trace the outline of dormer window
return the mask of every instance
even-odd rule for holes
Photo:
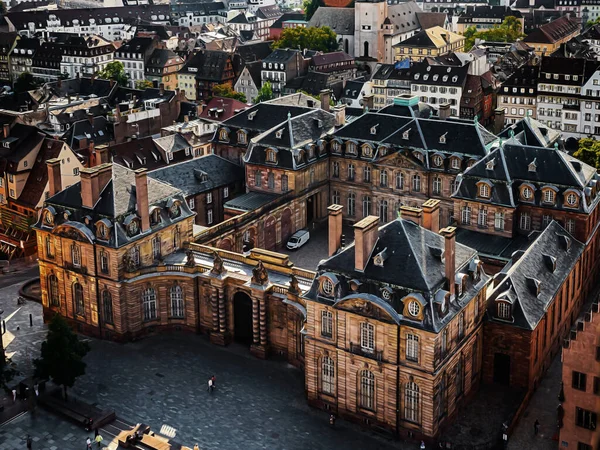
[[[131,220],[131,221],[127,226],[127,232],[129,236],[133,236],[139,233],[139,226],[137,220]]]
[[[482,183],[479,190],[480,197],[487,198],[491,197],[490,196],[490,188],[488,184]]]
[[[151,215],[150,213],[151,223],[152,225],[156,225],[160,223],[160,208],[156,207],[155,207],[151,209]]]
[[[240,130],[239,132],[238,130],[237,137],[238,143],[242,144],[246,144],[247,142],[246,137],[247,139],[246,132]]]
[[[340,153],[341,149],[341,146],[339,142],[337,141],[333,141],[332,144],[332,150],[336,153]]]
[[[555,202],[555,191],[549,188],[543,191],[544,197],[543,195],[544,201],[545,203],[554,204]]]
[[[446,144],[446,138],[447,132],[445,133],[444,134],[440,136],[439,141],[440,144]]]
[[[281,129],[276,131],[275,135],[277,139],[281,139],[282,138],[284,129]]]
[[[333,295],[334,288],[334,284],[332,280],[330,278],[326,277],[322,277],[320,285],[320,289],[321,293],[322,294],[328,297],[332,297]]]
[[[267,148],[267,162],[272,163],[276,163],[277,161],[277,150],[273,148],[269,148],[268,150]]]
[[[311,160],[315,158],[315,146],[313,145],[309,145],[308,148],[309,160]]]
[[[443,162],[443,158],[439,155],[434,155],[432,159],[433,164],[435,167],[439,167],[442,166]]]
[[[415,318],[419,316],[421,309],[421,305],[415,300],[410,300],[407,307],[407,310],[410,316],[415,317]]]
[[[536,159],[534,159],[528,166],[528,171],[531,172],[536,172],[537,168]]]
[[[181,215],[181,209],[180,202],[176,201],[173,201],[169,208],[169,213],[171,218],[175,218]]]
[[[44,215],[44,225],[51,226],[55,225],[54,224],[54,214],[49,210],[45,210]]]
[[[409,129],[403,132],[403,139],[405,140],[409,140],[410,136],[410,129]]]
[[[352,155],[356,155],[357,152],[356,145],[354,142],[347,142],[346,147],[346,151],[347,153]]]
[[[511,318],[511,306],[509,303],[502,301],[498,301],[497,304],[497,316],[499,319],[506,320],[510,320]]]
[[[98,226],[98,237],[103,240],[105,240],[107,239],[109,234],[108,232],[108,228],[104,223],[100,223]]]
[[[223,141],[227,141],[229,140],[228,133],[226,129],[221,129],[219,133],[219,140]]]
[[[451,158],[451,168],[457,170],[458,170],[461,168],[460,159],[456,157],[452,157],[454,158]]]
[[[368,157],[372,157],[373,155],[373,150],[371,146],[367,144],[364,144],[362,148],[363,152],[363,156]]]
[[[522,198],[527,201],[531,201],[533,198],[533,189],[528,186],[526,186],[522,189],[521,194]]]
[[[571,192],[567,194],[566,198],[566,202],[569,207],[573,207],[577,206],[578,201],[578,197],[575,193]]]
[[[486,170],[494,170],[495,164],[495,159],[492,159],[486,163]]]

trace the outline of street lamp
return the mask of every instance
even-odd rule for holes
[[[4,332],[2,328],[2,314],[4,313],[3,309],[0,309],[0,358],[1,358],[3,362],[5,358],[5,353],[3,343],[3,336]]]

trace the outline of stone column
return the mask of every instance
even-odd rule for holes
[[[217,332],[219,328],[218,304],[217,299],[217,289],[213,287],[210,287],[210,297],[212,313],[212,331]]]
[[[266,306],[264,297],[262,297],[259,302],[260,304],[260,342],[261,346],[266,347],[267,343],[267,327]]]
[[[252,298],[252,309],[253,331],[253,344],[258,346],[259,342],[259,302],[256,298]]]
[[[219,323],[220,327],[219,331],[224,334],[227,330],[226,323],[226,306],[224,294],[224,288],[219,289],[218,301],[219,319]]]

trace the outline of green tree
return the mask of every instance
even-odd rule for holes
[[[264,82],[258,93],[258,96],[254,99],[254,103],[258,103],[270,100],[274,98],[274,97],[271,84],[268,82]]]
[[[119,61],[112,61],[105,66],[105,68],[98,73],[98,77],[103,79],[114,80],[121,86],[127,86],[129,79],[129,75],[125,73],[123,64]]]
[[[324,7],[325,5],[324,1],[322,0],[304,0],[303,3],[303,8],[306,20],[309,21],[319,7]]]
[[[588,28],[594,25],[599,24],[600,24],[600,17],[594,20],[591,20],[586,23],[586,28]]]
[[[149,80],[139,80],[135,82],[135,88],[140,90],[144,90],[148,88],[153,88],[154,86],[153,82]]]
[[[476,39],[481,39],[486,41],[503,42],[515,42],[516,40],[525,36],[522,32],[521,22],[515,16],[507,16],[500,25],[494,27],[488,30],[478,32],[474,26],[467,28],[463,34],[465,37],[465,51],[469,51],[473,46]]]
[[[574,152],[573,156],[578,159],[587,164],[598,169],[600,168],[600,141],[590,138],[581,138],[578,143],[578,149]]]
[[[85,374],[86,363],[83,360],[84,356],[89,352],[90,348],[88,344],[79,340],[77,336],[72,330],[66,320],[61,316],[56,314],[50,322],[46,341],[43,342],[41,348],[41,357],[34,360],[35,370],[35,376],[39,378],[50,378],[56,384],[63,386],[65,401],[67,398],[67,389],[73,386],[78,377]]]
[[[338,51],[339,47],[336,34],[330,27],[298,27],[284,29],[281,34],[279,39],[274,42],[272,46],[273,49],[282,48],[305,49],[326,52]]]
[[[219,97],[232,98],[245,103],[247,102],[246,94],[238,92],[232,89],[230,85],[226,83],[222,83],[224,84],[219,84],[214,86],[212,91],[214,96]]]
[[[20,93],[26,92],[38,88],[38,83],[30,72],[23,72],[18,78],[14,85],[15,92]]]

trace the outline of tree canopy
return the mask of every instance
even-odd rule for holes
[[[119,61],[112,61],[105,66],[105,68],[98,73],[98,77],[104,79],[112,80],[116,81],[119,85],[123,86],[127,86],[129,79],[129,75],[125,72],[123,64]]]
[[[515,42],[516,40],[525,36],[522,32],[521,22],[515,16],[507,16],[500,25],[494,27],[488,30],[478,32],[475,26],[468,27],[463,34],[465,38],[465,51],[469,51],[473,46],[476,39],[498,42]]]
[[[258,103],[270,100],[274,98],[274,97],[271,84],[269,82],[265,82],[260,89],[256,98],[254,99],[254,103]]]
[[[304,0],[303,3],[303,8],[306,20],[309,21],[319,7],[324,7],[325,5],[324,1],[322,0]]]
[[[235,91],[228,83],[224,83],[213,86],[213,95],[219,97],[231,98],[245,103],[247,102],[246,95],[242,93]]]
[[[149,80],[143,79],[145,80],[139,80],[135,82],[135,88],[141,90],[143,90],[149,88],[153,88],[154,86],[153,82]]]
[[[32,74],[29,72],[24,72],[19,75],[14,85],[14,91],[17,93],[21,93],[36,89],[39,85]]]
[[[596,18],[598,19],[588,21],[586,24],[586,28],[590,27],[597,24],[600,24],[600,17]]]
[[[337,51],[339,48],[336,33],[329,27],[299,27],[295,28],[288,28],[283,30],[278,40],[276,40],[272,46],[275,49],[282,48],[299,49],[301,50],[306,49],[325,52]]]
[[[35,370],[35,376],[39,378],[50,378],[56,384],[63,386],[65,397],[67,397],[67,388],[73,386],[78,377],[85,374],[86,363],[83,360],[84,356],[89,352],[90,348],[88,344],[79,340],[77,336],[71,329],[66,320],[61,316],[56,314],[49,324],[47,338],[42,344],[41,349],[41,357],[34,360]]]
[[[573,156],[578,159],[587,164],[598,169],[600,168],[600,141],[590,138],[583,138],[579,140],[578,149],[574,152]]]

